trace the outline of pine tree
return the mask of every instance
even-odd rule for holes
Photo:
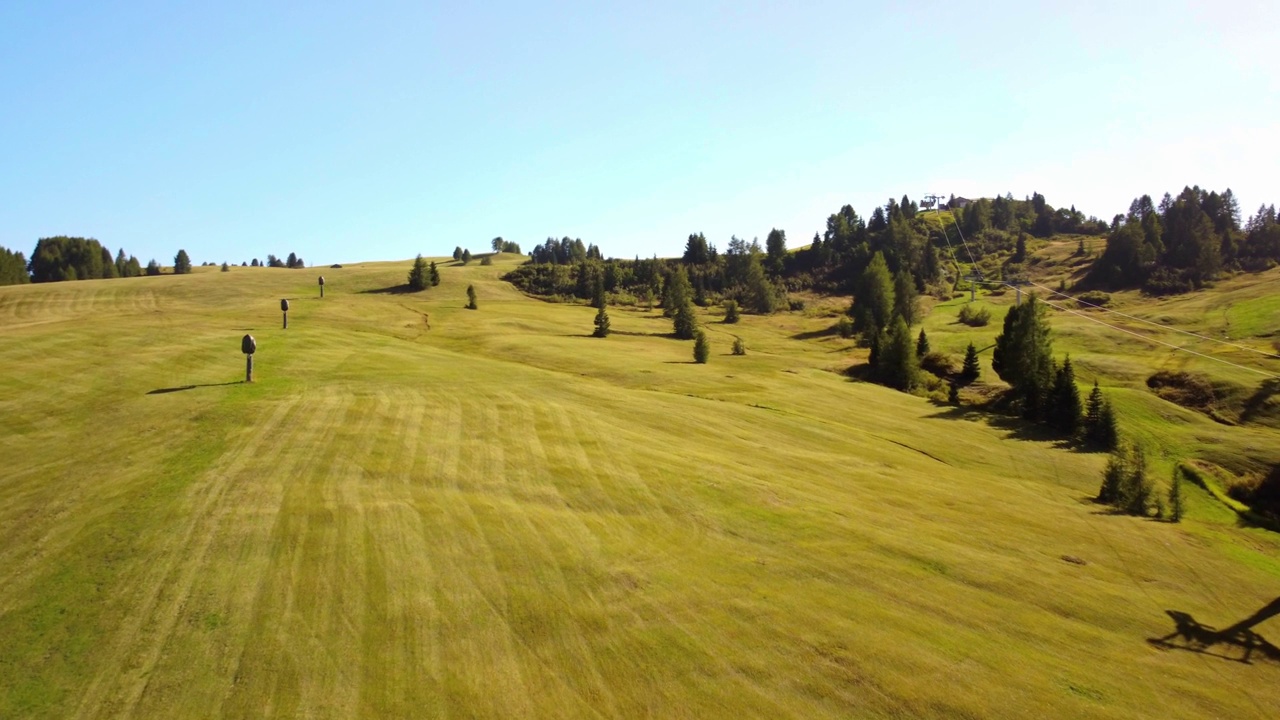
[[[1147,466],[1145,452],[1139,445],[1133,448],[1129,473],[1122,484],[1119,502],[1119,507],[1125,512],[1131,515],[1146,516],[1152,503],[1153,488],[1147,474]]]
[[[427,266],[421,254],[417,255],[411,270],[408,275],[408,285],[411,291],[420,291],[426,289],[427,285]]]
[[[877,373],[883,383],[900,390],[909,391],[917,385],[919,380],[919,363],[906,321],[900,316],[896,316],[888,333],[885,345],[881,347],[877,363]]]
[[[924,329],[922,328],[918,336],[916,344],[916,355],[918,358],[922,358],[929,353],[930,349],[929,342]]]
[[[910,273],[903,267],[894,277],[894,293],[893,308],[894,314],[902,317],[908,326],[914,325],[919,318],[918,301],[918,295],[915,283]]]
[[[674,309],[673,318],[673,330],[676,337],[683,340],[694,339],[697,331],[697,322],[694,307],[689,298],[685,297],[683,303]]]
[[[731,299],[725,301],[724,305],[725,311],[725,316],[723,322],[727,324],[734,324],[740,321],[740,317],[737,302]]]
[[[464,265],[468,264],[471,260],[472,256],[469,249],[464,249],[460,257],[461,261]]]
[[[592,300],[591,306],[603,310],[606,304],[606,297],[603,276],[597,272],[593,283]]]
[[[602,305],[598,310],[594,320],[595,329],[592,336],[603,338],[608,336],[610,331],[610,321],[607,312]]]
[[[1174,523],[1180,522],[1185,512],[1185,502],[1181,491],[1182,479],[1182,471],[1180,467],[1175,466],[1172,477],[1168,496],[1169,520]]]
[[[971,341],[967,348],[960,376],[960,380],[965,384],[969,384],[977,380],[980,375],[980,363],[978,357],[976,348]]]
[[[155,259],[151,259],[146,267],[146,276],[159,276],[162,272],[161,268]]]
[[[453,252],[452,256],[455,261],[461,261],[463,254],[463,250],[460,246],[456,246]]]
[[[874,333],[888,326],[892,320],[895,305],[894,282],[882,253],[877,252],[861,275],[855,295],[855,302],[852,309],[857,327],[861,331]]]
[[[1054,370],[1046,305],[1032,294],[1027,302],[1008,308],[1002,333],[997,337],[992,359],[993,367],[999,376],[1013,387],[1017,397],[1022,401],[1024,414],[1028,419],[1041,420],[1045,402],[1054,382]]]
[[[440,276],[435,262],[433,260],[429,265],[429,269],[428,273],[429,279],[430,286],[438,286],[440,282]]]
[[[1069,355],[1056,373],[1054,383],[1050,396],[1049,421],[1053,428],[1063,435],[1074,436],[1081,426],[1081,404]]]
[[[469,285],[467,289],[468,304],[467,304],[466,308],[472,310],[477,310],[478,308],[476,292],[473,285]]]
[[[1104,401],[1101,409],[1096,438],[1096,445],[1102,449],[1111,450],[1117,447],[1119,442],[1118,424],[1110,401]]]
[[[192,265],[189,257],[185,250],[180,249],[175,257],[174,266],[174,274],[189,274],[192,270]]]
[[[700,330],[696,331],[694,349],[693,351],[695,362],[701,364],[707,363],[710,355],[710,346],[709,341],[705,333]]]
[[[1086,439],[1096,443],[1097,431],[1100,421],[1104,398],[1100,390],[1097,379],[1086,401],[1084,424]]]

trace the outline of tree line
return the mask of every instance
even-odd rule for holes
[[[1166,193],[1157,205],[1148,194],[1134,199],[1127,212],[1113,217],[1104,252],[1094,263],[1085,281],[1088,286],[1104,289],[1139,287],[1149,294],[1180,293],[1200,288],[1226,270],[1259,271],[1280,264],[1280,231],[1274,205],[1264,205],[1242,226],[1239,206],[1231,190],[1220,193],[1194,186],[1185,188],[1175,197]]]
[[[124,277],[155,276],[162,274],[162,266],[153,257],[144,268],[135,256],[127,255],[122,247],[113,257],[111,251],[94,238],[55,236],[38,239],[29,261],[22,254],[0,247],[0,285],[94,279],[107,279]],[[302,258],[291,252],[285,261],[268,254],[265,264],[254,258],[251,266],[302,268],[307,267]],[[185,249],[179,249],[173,260],[173,274],[186,274],[192,272],[192,262]]]

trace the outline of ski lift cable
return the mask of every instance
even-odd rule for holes
[[[1125,328],[1107,323],[1083,313],[1067,308],[1046,300],[1045,304],[1057,310],[1078,316],[1108,328],[1122,332],[1156,344],[1162,345],[1177,351],[1185,352],[1190,354],[1252,373],[1261,375],[1270,379],[1280,379],[1280,377],[1260,370],[1235,363],[1216,356],[1203,353],[1147,336]]]
[[[1235,343],[1214,338],[1173,327],[1164,325],[1157,322],[1134,316],[1079,299],[1028,280],[1028,284],[1059,296],[1075,301],[1080,304],[1122,316],[1128,319],[1140,322],[1166,330],[1177,332],[1203,340],[1230,346],[1239,349],[1259,354],[1269,358],[1276,356],[1271,353]]]

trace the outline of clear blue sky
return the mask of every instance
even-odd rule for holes
[[[888,10],[887,3],[819,2],[468,3],[376,2],[74,2],[11,0],[0,5],[0,245],[29,254],[38,237],[61,234],[96,237],[109,247],[167,264],[181,247],[196,261],[240,261],[296,252],[312,264],[449,254],[456,244],[479,251],[497,234],[528,248],[549,236],[581,237],[614,256],[679,254],[689,232],[702,231],[722,249],[731,235],[763,238],[773,226],[785,229],[791,246],[803,245],[846,202],[864,216],[888,198],[936,192],[971,197],[1042,192],[1050,202],[1109,219],[1138,194],[1176,192],[1188,184],[1235,191],[1245,215],[1280,196],[1280,2],[922,2]]]

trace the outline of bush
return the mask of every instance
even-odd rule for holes
[[[700,364],[704,364],[708,361],[710,354],[710,345],[705,333],[700,330],[696,332],[694,350],[693,350],[695,362]]]
[[[934,375],[941,377],[946,377],[950,376],[956,372],[953,359],[948,354],[938,351],[933,351],[925,354],[920,360],[920,368]]]
[[[855,332],[855,325],[853,320],[847,315],[842,315],[835,325],[836,332],[844,339],[848,339],[854,336]]]
[[[1082,305],[1091,305],[1104,307],[1110,304],[1111,296],[1107,293],[1096,290],[1092,290],[1080,294],[1076,298],[1077,302]]]
[[[486,254],[481,260],[480,264],[483,266],[490,266],[493,264],[492,257]]]
[[[991,317],[990,311],[984,307],[976,307],[972,304],[967,304],[961,308],[959,315],[959,321],[964,324],[973,327],[983,327],[989,324]]]
[[[740,316],[737,302],[731,299],[724,302],[725,312],[724,323],[733,324],[739,322]]]
[[[744,341],[740,337],[736,337],[734,342],[732,350],[733,355],[741,356],[746,354],[746,349]]]
[[[805,301],[802,299],[795,298],[797,299],[789,299],[789,309],[792,311],[802,311],[805,309],[806,305]]]
[[[477,296],[473,285],[469,285],[467,289],[468,304],[466,306],[467,309],[474,310],[478,310]]]

